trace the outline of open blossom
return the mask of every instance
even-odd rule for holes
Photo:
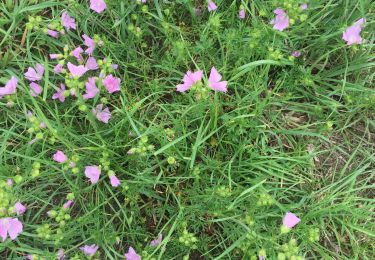
[[[219,81],[223,78],[222,77],[218,72],[215,67],[212,67],[208,81],[208,87],[216,91],[226,92],[227,90],[227,81]]]
[[[163,238],[162,234],[160,234],[157,239],[153,240],[150,242],[150,246],[154,246],[153,247],[157,246],[161,243]]]
[[[104,0],[90,0],[90,9],[91,9],[97,12],[98,13],[99,13],[103,12],[106,8],[106,4]]]
[[[54,38],[58,38],[59,34],[58,32],[50,29],[48,29],[47,32],[48,35]]]
[[[89,57],[86,62],[86,63],[85,67],[90,70],[97,70],[99,68],[98,65],[98,64],[95,58],[93,57]]]
[[[41,94],[42,90],[42,87],[36,83],[35,82],[31,82],[29,86],[30,88],[30,90],[31,96],[35,96],[34,97],[40,94]]]
[[[287,212],[283,219],[283,225],[288,228],[292,228],[300,222],[300,219],[294,214],[290,212]]]
[[[344,31],[342,39],[343,38],[347,43],[347,45],[360,44],[361,44],[363,39],[362,38],[360,34],[364,23],[365,23],[365,19],[363,18],[355,22],[354,25],[353,25],[349,27]]]
[[[178,93],[179,92],[184,92],[188,90],[196,83],[200,81],[201,81],[203,74],[202,70],[199,70],[195,72],[188,71],[184,76],[183,80],[183,84],[176,85]]]
[[[127,253],[125,254],[126,260],[141,260],[141,258],[132,247],[129,247],[129,249]]]
[[[100,168],[97,166],[86,166],[85,169],[85,176],[89,179],[92,184],[96,184],[98,182],[101,172]]]
[[[208,3],[208,11],[211,12],[216,10],[217,9],[217,5],[212,1],[210,0]]]
[[[68,62],[67,66],[69,71],[73,77],[78,77],[78,78],[85,74],[88,70],[85,66],[81,65],[78,66],[73,64],[69,62]]]
[[[111,114],[108,107],[107,107],[103,109],[103,104],[100,104],[95,107],[97,108],[93,108],[92,111],[92,112],[94,115],[98,120],[107,124],[110,118],[111,118]]]
[[[239,19],[245,19],[246,14],[244,9],[240,9],[239,14]]]
[[[61,64],[57,64],[54,68],[54,72],[57,74],[61,73],[63,70],[63,66]]]
[[[89,79],[88,77],[88,82],[85,83],[86,88],[86,92],[87,93],[83,94],[83,99],[90,99],[95,97],[98,92],[99,94],[99,90],[96,86],[96,81],[95,77],[90,77]]]
[[[18,202],[16,204],[15,202],[14,208],[14,212],[18,215],[23,215],[26,210],[26,208],[22,203]]]
[[[74,30],[76,29],[76,25],[75,20],[74,18],[70,17],[66,11],[65,10],[62,14],[61,19],[61,23],[66,29],[67,30],[73,29]]]
[[[107,77],[102,80],[102,82],[105,87],[108,91],[110,93],[117,92],[115,91],[120,91],[120,84],[121,80],[118,78],[111,76],[113,75],[108,75]]]
[[[274,10],[274,12],[276,15],[275,20],[274,18],[271,22],[271,24],[274,24],[273,29],[277,30],[282,31],[288,27],[289,25],[289,19],[287,15],[283,9],[279,8],[278,8]]]
[[[0,99],[2,96],[9,95],[16,93],[16,89],[18,82],[17,78],[13,76],[12,76],[10,80],[8,81],[4,87],[0,87]]]
[[[94,244],[91,245],[86,245],[82,247],[80,247],[80,249],[85,255],[90,256],[94,256],[97,251],[99,248],[100,247]]]
[[[58,89],[58,91],[53,94],[52,99],[59,99],[59,101],[63,103],[65,101],[65,97],[64,93],[66,88],[64,84],[61,83],[60,85],[60,89]]]
[[[83,60],[82,55],[81,55],[84,51],[79,45],[78,47],[74,49],[71,53],[71,57],[72,56],[76,58],[78,62],[82,62]]]
[[[42,79],[43,77],[44,72],[44,68],[42,64],[37,63],[35,67],[35,69],[31,67],[29,67],[27,71],[24,75],[25,76],[27,80],[32,81],[38,81]]]
[[[92,54],[96,46],[96,44],[94,40],[85,34],[81,36],[84,38],[84,46],[85,44],[88,48],[84,51],[89,55],[93,55]],[[102,45],[103,43],[100,41],[98,44],[98,45]]]
[[[147,0],[137,0],[138,3],[147,3]]]
[[[11,240],[12,240],[16,239],[19,234],[23,231],[23,226],[21,222],[16,218],[1,218],[0,221],[0,236],[4,242],[7,237],[8,234]]]
[[[109,178],[110,178],[110,182],[112,187],[117,187],[121,184],[119,179],[114,175],[110,175]]]
[[[63,162],[67,161],[68,158],[67,157],[62,151],[58,150],[53,156],[53,160],[60,163],[65,163]]]

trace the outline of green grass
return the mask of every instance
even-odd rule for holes
[[[284,244],[295,238],[299,248],[296,254],[307,259],[374,259],[374,178],[375,156],[374,21],[374,4],[371,0],[310,1],[306,21],[298,21],[283,32],[275,31],[269,23],[275,15],[271,12],[285,1],[243,1],[217,0],[219,8],[213,15],[208,13],[204,1],[179,0],[173,1],[149,0],[147,11],[133,1],[108,1],[108,9],[100,15],[89,10],[87,1],[4,0],[0,4],[0,86],[14,74],[19,80],[17,94],[0,99],[0,182],[20,175],[23,179],[9,190],[2,187],[2,192],[10,195],[11,204],[19,200],[28,207],[21,219],[25,230],[13,241],[0,242],[0,258],[5,259],[23,259],[28,253],[53,260],[60,247],[64,249],[68,259],[85,259],[79,248],[86,244],[98,244],[101,259],[123,259],[130,245],[145,259],[220,259],[256,259],[261,250],[265,250],[269,259],[276,259]],[[95,50],[94,57],[100,59],[108,57],[120,66],[115,75],[121,78],[121,91],[111,95],[101,90],[101,96],[106,97],[113,116],[107,125],[95,119],[90,112],[99,99],[86,101],[88,112],[81,112],[75,98],[69,96],[63,104],[50,98],[64,78],[53,73],[54,62],[49,62],[48,53],[61,53],[67,43],[71,49],[82,43],[81,34],[99,35],[105,45]],[[193,92],[177,93],[176,88],[187,70],[203,69],[207,78],[212,65],[216,67],[229,83],[227,93],[211,92],[207,98],[197,100]],[[25,30],[29,17],[42,16],[42,29],[53,20],[58,21],[63,9],[76,19],[78,29],[54,40],[40,30]],[[122,181],[121,187],[111,187],[104,170],[97,185],[90,185],[84,175],[85,165],[99,165],[103,153],[109,153],[110,167]],[[69,193],[75,194],[74,204],[59,241],[56,234],[59,224],[47,215],[48,210],[61,208]],[[43,93],[33,98],[23,73],[38,62],[45,65],[46,72],[41,83]],[[342,39],[342,31],[363,16],[367,21],[361,34],[365,42],[361,45],[348,47]],[[52,154],[61,149],[68,157],[79,156],[79,172],[75,174],[53,161]],[[32,125],[27,118],[27,110],[47,125],[42,140],[29,144],[36,134],[27,132]],[[283,215],[290,210],[302,219],[287,235],[279,233]],[[144,156],[126,154],[145,136],[155,148]],[[45,223],[50,225],[53,234],[47,239],[40,236],[40,229]],[[198,240],[188,246],[179,240],[187,231]],[[245,4],[247,17],[242,22],[237,18],[240,3]],[[161,232],[164,236],[163,243],[155,248],[148,246]],[[319,228],[319,241],[309,241],[309,233],[315,228]],[[36,162],[40,163],[40,175],[34,178],[31,174]],[[202,5],[202,16],[195,17],[193,7]],[[289,55],[296,50],[303,52],[300,58],[291,59]],[[129,24],[140,28],[141,36],[134,35]],[[259,205],[262,198],[268,199],[271,205]],[[289,0],[295,7],[299,1]]]

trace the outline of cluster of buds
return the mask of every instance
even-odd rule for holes
[[[40,168],[41,166],[39,162],[34,162],[32,165],[31,176],[32,178],[36,178],[39,177],[40,173]]]
[[[197,245],[196,244],[198,240],[194,235],[195,234],[190,233],[185,229],[184,229],[181,236],[179,238],[179,242],[192,249],[197,249]]]
[[[292,26],[293,25],[298,21],[303,22],[308,18],[308,15],[304,12],[308,7],[306,3],[301,3],[301,1],[297,0],[284,0],[282,1],[277,1],[276,5],[274,6],[277,8],[281,7],[282,8],[287,12],[289,18],[289,22]]]
[[[28,18],[28,22],[26,24],[27,29],[30,30],[39,30],[41,27],[42,17],[40,16],[32,17],[34,16],[29,16]]]
[[[275,60],[279,60],[283,59],[283,55],[280,50],[276,49],[276,51],[273,47],[269,47],[271,48],[268,48],[269,54],[268,53],[269,59]]]
[[[215,193],[221,197],[230,197],[232,193],[231,189],[230,188],[223,185],[222,185],[217,188],[216,187]]]
[[[48,140],[50,144],[54,144],[56,140],[55,135],[57,134],[46,130],[46,125],[43,121],[38,119],[35,115],[33,115],[31,111],[28,111],[27,116],[28,121],[30,122],[30,126],[27,131],[28,133],[33,135],[34,137],[30,143],[33,143],[44,138],[45,136],[50,134],[51,137]]]
[[[281,248],[282,252],[280,252],[279,251],[277,260],[284,260],[288,259],[293,260],[303,260],[303,257],[299,256],[298,255],[299,248],[295,239],[291,239],[288,243],[282,245]]]
[[[137,147],[133,148],[131,148],[128,152],[129,155],[134,155],[132,154],[143,156],[145,156],[149,153],[147,152],[152,152],[154,149],[154,145],[148,144],[148,137],[146,136],[142,136],[139,141]]]
[[[274,204],[274,200],[271,195],[270,195],[266,193],[262,193],[259,198],[257,202],[257,205],[260,206],[270,206]]]

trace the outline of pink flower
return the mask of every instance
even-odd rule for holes
[[[4,242],[7,237],[7,233],[12,241],[13,240],[23,231],[23,226],[21,222],[16,218],[1,218],[0,221],[0,236],[3,240]]]
[[[245,19],[246,14],[244,9],[240,9],[239,14],[239,19]]]
[[[85,67],[90,70],[96,70],[98,69],[98,65],[96,59],[93,57],[89,57],[86,62],[86,63]]]
[[[150,242],[150,246],[154,247],[159,245],[162,241],[163,237],[162,234],[160,234],[157,239],[153,240]]]
[[[55,60],[53,59],[58,59],[62,56],[59,54],[50,54],[49,57],[50,55],[50,59]]]
[[[65,94],[64,96],[65,89],[66,89],[64,84],[60,84],[60,89],[56,92],[53,94],[52,99],[59,99],[59,101],[63,103],[65,100]]]
[[[91,38],[88,36],[84,34],[84,35],[81,36],[84,38],[84,46],[85,44],[88,48],[84,51],[89,55],[93,55],[92,54],[95,48],[95,41]]]
[[[287,212],[283,219],[283,225],[288,228],[292,228],[300,222],[300,219],[294,214],[290,212]]]
[[[57,64],[54,68],[54,72],[57,74],[61,73],[63,70],[63,66],[61,64]]]
[[[13,76],[12,76],[10,80],[8,81],[4,87],[0,87],[0,99],[2,96],[9,95],[16,93],[16,89],[18,82],[17,78]]]
[[[57,255],[57,260],[64,260],[65,258],[65,253],[64,249],[59,249]]]
[[[343,38],[347,43],[347,45],[360,44],[362,43],[362,38],[360,34],[361,31],[364,23],[365,23],[365,19],[363,18],[355,22],[354,25],[353,25],[349,27],[344,31],[342,39]]]
[[[85,255],[90,256],[94,256],[95,254],[99,248],[97,245],[93,244],[91,245],[86,245],[82,247],[80,247],[80,249]]]
[[[196,83],[202,80],[203,72],[200,70],[199,70],[195,72],[188,71],[184,76],[183,80],[183,84],[176,85],[178,93],[179,92],[184,92],[188,90]]]
[[[81,65],[77,66],[69,62],[68,62],[67,66],[69,70],[73,77],[78,77],[78,78],[85,74],[88,70],[88,69],[84,67],[86,66]]]
[[[81,55],[81,53],[85,52],[84,51],[79,45],[78,47],[74,49],[71,53],[71,56],[75,57],[79,63],[80,62],[84,60],[83,59]]]
[[[64,203],[63,208],[66,209],[70,208],[73,203],[73,201],[72,200],[68,200],[68,201]]]
[[[208,81],[208,87],[216,91],[226,92],[227,90],[227,81],[220,81],[222,77],[218,72],[214,66],[213,68],[212,66],[211,71]]]
[[[109,93],[114,93],[112,92],[120,91],[120,84],[121,80],[118,78],[113,77],[112,75],[108,75],[105,79],[102,80],[102,82],[105,87]]]
[[[98,182],[101,172],[100,168],[97,166],[86,166],[85,169],[85,176],[91,180],[89,181],[93,184],[96,184]]]
[[[125,254],[126,260],[141,260],[141,258],[132,247],[129,247],[129,249],[127,253]]]
[[[14,208],[14,212],[18,215],[23,215],[26,210],[26,207],[22,204],[20,202],[16,202],[18,203],[15,203]]]
[[[50,29],[48,29],[47,32],[48,35],[54,38],[58,38],[59,34],[58,32]]]
[[[137,0],[138,3],[147,3],[147,0]]]
[[[110,118],[111,118],[111,114],[108,107],[107,107],[103,109],[103,104],[100,104],[95,107],[97,108],[93,108],[92,111],[92,112],[94,115],[98,120],[107,124]]]
[[[61,23],[66,29],[67,30],[73,29],[74,31],[76,28],[76,24],[74,18],[70,17],[66,11],[65,10],[62,14],[61,19]]]
[[[8,186],[12,186],[13,184],[13,180],[11,179],[7,179],[7,182],[6,182]]]
[[[59,163],[63,163],[68,159],[67,157],[62,151],[58,150],[53,156],[53,160]]]
[[[36,96],[40,94],[41,94],[42,90],[42,87],[36,83],[35,82],[31,82],[29,86],[30,88],[30,90],[31,96],[35,97]]]
[[[293,51],[291,55],[294,57],[298,57],[302,54],[301,53],[300,51],[294,51],[294,53]]]
[[[44,73],[44,69],[43,65],[39,64],[36,64],[35,69],[31,67],[29,67],[27,71],[24,75],[25,76],[27,80],[32,81],[38,81],[42,79]]]
[[[300,5],[300,9],[302,10],[306,10],[308,7],[309,6],[305,3],[304,3]]]
[[[89,79],[88,77],[88,82],[85,83],[86,88],[86,92],[83,96],[83,99],[90,99],[95,97],[98,92],[99,94],[99,90],[96,86],[95,77],[90,77]]]
[[[283,9],[278,8],[274,10],[274,12],[276,15],[275,20],[274,18],[271,22],[271,24],[274,24],[273,29],[277,30],[282,31],[288,27],[289,25],[289,19],[287,15]]]
[[[119,179],[114,175],[110,175],[109,178],[110,178],[110,182],[112,187],[117,187],[121,184]]]
[[[218,8],[217,7],[216,5],[213,1],[209,1],[208,4],[208,10],[209,12],[214,11]]]
[[[106,4],[104,0],[90,0],[90,9],[91,9],[97,12],[98,13],[100,13],[106,9]]]

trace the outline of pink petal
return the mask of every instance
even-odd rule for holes
[[[18,82],[18,81],[16,77],[12,76],[10,80],[8,81],[4,87],[0,87],[0,99],[3,96],[12,94],[16,93],[16,89]]]
[[[35,68],[29,67],[27,71],[24,75],[29,81],[38,81],[42,79],[44,73],[44,69],[43,65],[42,65],[38,63]]]
[[[78,77],[80,77],[85,74],[85,73],[89,70],[86,68],[82,65],[77,66],[69,62],[68,63],[67,65],[68,69],[72,75],[72,76],[80,78]]]
[[[217,7],[216,5],[213,1],[209,1],[208,4],[208,10],[209,12],[214,11],[218,8]]]
[[[103,104],[100,104],[96,106],[97,107],[93,109],[92,112],[97,119],[102,122],[107,123],[108,123],[109,119],[111,118],[111,114],[108,108],[103,109]]]
[[[246,14],[244,9],[241,9],[239,12],[239,19],[245,19]]]
[[[92,39],[88,36],[84,34],[84,35],[81,36],[84,38],[84,44],[89,48],[84,51],[88,54],[91,55],[92,55],[93,52],[95,48],[95,43],[93,39]]]
[[[34,82],[32,82],[31,84],[30,82],[30,86],[29,84],[30,88],[31,96],[35,96],[34,97],[40,94],[41,94],[42,90],[42,87]]]
[[[61,19],[62,24],[67,30],[72,29],[76,30],[76,24],[74,18],[70,17],[66,11],[65,10],[62,14]]]
[[[92,70],[96,70],[98,69],[98,65],[96,59],[93,57],[89,57],[86,62],[86,65],[85,65],[87,69]]]
[[[64,202],[63,208],[66,209],[70,208],[73,203],[73,201],[72,200],[68,200],[65,204]]]
[[[8,230],[9,237],[13,240],[23,231],[23,226],[21,222],[16,218],[12,218],[14,219],[10,219],[9,223],[10,223]]]
[[[100,168],[97,166],[86,166],[85,169],[85,176],[91,180],[89,181],[93,184],[97,183],[99,179],[101,172]]]
[[[292,228],[300,222],[300,219],[294,214],[290,212],[287,212],[283,219],[283,225],[289,228]]]
[[[18,215],[23,215],[26,210],[26,207],[22,204],[19,202],[17,202],[14,206],[14,212]]]
[[[5,240],[7,236],[7,232],[9,227],[9,222],[10,218],[1,218],[0,221],[0,236],[2,239],[2,241],[6,241]]]
[[[96,86],[96,82],[95,77],[90,77],[89,79],[88,77],[88,82],[85,83],[86,88],[86,92],[83,96],[84,99],[89,99],[93,98],[99,93],[99,89]]]
[[[52,30],[48,29],[47,34],[52,37],[54,38],[58,38],[59,34],[57,31]]]
[[[54,68],[54,72],[57,74],[61,73],[63,70],[63,66],[61,64],[57,64]]]
[[[150,246],[154,246],[153,247],[157,246],[161,243],[163,238],[162,234],[160,234],[157,239],[151,241]]]
[[[106,8],[106,4],[104,0],[90,0],[90,9],[91,9],[97,12],[98,13],[99,13],[103,12]]]
[[[59,101],[63,103],[65,100],[64,91],[65,93],[65,86],[66,85],[62,84],[60,85],[60,89],[56,92],[53,94],[52,99],[59,99]]]
[[[88,256],[92,256],[95,255],[95,254],[99,247],[97,245],[93,244],[91,245],[86,245],[82,247],[80,247],[81,251],[86,255]]]
[[[117,187],[121,184],[119,179],[114,175],[111,175],[110,177],[109,175],[111,186],[116,187]]]
[[[60,163],[64,163],[67,159],[67,157],[62,151],[58,150],[53,156],[53,160]]]
[[[81,55],[81,53],[85,52],[84,51],[79,45],[78,47],[74,49],[71,53],[72,56],[76,58],[78,62],[84,61],[83,60],[83,59]]]
[[[282,31],[288,27],[289,25],[289,19],[287,15],[283,9],[278,8],[274,10],[274,12],[276,15],[275,19],[271,21],[271,24],[274,24],[273,28],[276,30]]]
[[[126,260],[141,260],[141,258],[132,247],[129,247],[129,249],[127,253],[125,254]]]
[[[111,93],[115,92],[120,91],[120,83],[122,81],[118,78],[113,77],[112,75],[108,75],[107,77],[102,80],[102,82],[105,87],[109,93]]]

